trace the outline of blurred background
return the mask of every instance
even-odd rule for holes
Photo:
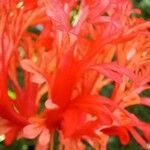
[[[132,0],[133,3],[135,7],[140,8],[142,13],[142,16],[145,20],[149,20],[150,18],[150,0]]]

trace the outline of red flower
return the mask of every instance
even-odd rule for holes
[[[35,9],[34,13],[30,11],[24,11],[24,7],[22,3],[17,1],[6,1],[5,3],[1,1],[0,10],[0,47],[0,81],[1,79],[0,88],[0,108],[1,124],[0,128],[3,129],[0,133],[5,135],[5,144],[11,144],[18,136],[22,136],[21,131],[28,122],[28,118],[35,114],[37,111],[36,99],[38,91],[38,86],[31,82],[29,82],[30,78],[30,74],[26,72],[24,74],[25,81],[24,82],[24,86],[22,90],[19,84],[17,77],[17,69],[19,66],[19,55],[17,54],[19,42],[22,36],[26,29],[33,20],[36,15],[41,14],[40,9]],[[8,94],[12,93],[13,95]]]
[[[149,124],[142,122],[134,115],[126,110],[127,107],[132,105],[141,104],[150,106],[149,98],[145,97],[140,97],[140,93],[144,90],[149,88],[149,60],[150,56],[149,51],[149,32],[147,28],[150,24],[141,19],[131,17],[133,9],[130,1],[126,0],[101,1],[97,0],[70,1],[66,0],[48,0],[31,1],[26,0],[22,1],[1,1],[0,6],[0,79],[0,134],[5,134],[5,143],[10,145],[13,140],[21,137],[25,137],[29,139],[34,139],[38,136],[38,142],[35,149],[48,149],[50,144],[53,148],[54,133],[58,131],[60,140],[59,149],[85,149],[82,139],[88,142],[96,149],[106,150],[108,140],[110,136],[114,135],[118,136],[122,144],[128,144],[131,134],[144,149],[147,149],[147,142],[150,138]],[[99,93],[103,87],[112,83],[114,87],[109,98]],[[45,93],[49,95],[42,106],[41,101]],[[24,82],[20,83],[18,76],[21,71]],[[137,132],[136,128],[142,131],[142,136]],[[31,31],[35,28],[36,32]]]

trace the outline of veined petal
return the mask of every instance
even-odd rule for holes
[[[75,45],[73,45],[66,53],[62,59],[58,67],[54,80],[52,88],[52,99],[54,103],[62,107],[63,108],[69,100],[70,100],[73,88],[79,77],[80,72],[80,67],[78,67],[78,63],[75,59],[73,55],[73,51],[75,47]]]
[[[39,124],[31,124],[26,126],[25,126],[23,130],[23,133],[24,137],[31,139],[32,139],[36,138],[42,131],[43,129],[44,128],[37,125]]]
[[[122,126],[123,127],[119,126],[113,126],[110,128],[106,128],[101,131],[104,133],[110,135],[118,135],[122,144],[128,144],[130,140],[130,137],[128,132],[126,128]]]
[[[27,71],[33,74],[32,78],[30,79],[33,81],[37,83],[42,83],[46,81],[46,79],[42,73],[36,65],[30,60],[25,59],[21,61],[21,66]]]
[[[46,128],[44,129],[43,130],[39,137],[39,144],[45,146],[46,144],[47,146],[50,141],[50,133],[48,129]]]
[[[64,135],[66,137],[70,136],[74,134],[79,127],[80,129],[80,127],[84,121],[84,117],[83,117],[84,115],[82,114],[84,114],[81,110],[74,108],[71,109],[66,111],[63,115],[63,124],[62,122]]]
[[[5,134],[5,144],[9,145],[12,144],[12,143],[16,138],[18,134],[19,130],[19,129],[14,127],[15,128],[13,128],[10,130],[8,130],[10,131]]]
[[[150,106],[150,98],[146,97],[142,97],[144,98],[141,98],[141,104],[143,105]]]
[[[129,77],[132,81],[134,81],[135,84],[138,84],[138,82],[137,78],[133,72],[132,70],[131,72],[131,70],[124,67],[118,65],[114,63],[109,63],[111,64],[103,64],[99,66],[93,66],[92,68],[107,76],[115,81],[119,83],[123,81],[122,80],[123,75],[125,75]]]
[[[65,12],[63,4],[62,5],[61,1],[57,0],[50,0],[49,3],[44,4],[48,6],[46,6],[47,8],[47,15],[55,21],[58,25],[57,25],[59,29],[65,31],[63,30],[68,31],[69,31],[70,27],[69,20],[69,15]]]
[[[90,0],[92,1],[88,0],[84,0],[82,5],[82,3],[81,2],[81,6],[84,5],[90,6],[89,7],[89,15],[88,17],[92,23],[94,19],[95,21],[97,17],[104,13],[105,13],[105,12],[108,7],[110,3],[110,0],[100,1],[102,0]]]
[[[135,129],[131,127],[128,127],[128,129],[132,135],[136,140],[144,149],[148,149],[148,145],[145,140],[141,137]]]
[[[54,109],[59,108],[59,106],[53,103],[51,99],[48,99],[45,103],[46,108],[49,109]]]
[[[100,96],[96,96],[88,95],[90,96],[85,96],[84,98],[84,96],[80,98],[80,101],[78,101],[75,103],[75,107],[76,106],[83,111],[90,114],[95,116],[96,118],[97,116],[100,122],[101,120],[100,124],[105,124],[107,125],[112,123],[113,116],[112,115],[109,109],[110,107],[110,109],[116,105],[113,105],[113,103],[111,103],[111,99],[109,102],[109,100],[105,102],[105,98],[103,99],[104,98]]]

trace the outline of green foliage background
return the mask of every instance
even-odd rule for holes
[[[132,0],[134,4],[135,7],[140,8],[142,13],[142,17],[143,17],[147,20],[149,20],[150,18],[150,0]]]

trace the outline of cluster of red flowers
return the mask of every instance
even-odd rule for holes
[[[0,135],[4,135],[5,139],[5,144],[10,144],[15,140],[19,138],[37,139],[36,149],[43,150],[53,147],[54,135],[56,131],[59,133],[59,150],[84,150],[85,146],[83,140],[87,141],[96,150],[106,150],[109,137],[113,135],[118,136],[122,144],[127,144],[130,140],[131,134],[144,149],[148,149],[148,142],[150,139],[150,124],[141,121],[133,114],[127,111],[128,106],[140,104],[150,106],[150,99],[147,97],[143,97],[139,94],[145,90],[150,88],[150,30],[149,32],[150,23],[134,16],[141,12],[133,7],[130,0],[31,0],[0,0]],[[100,94],[101,89],[110,84],[114,85],[110,98]],[[141,131],[140,135],[137,129]],[[42,95],[45,95],[45,100]]]

